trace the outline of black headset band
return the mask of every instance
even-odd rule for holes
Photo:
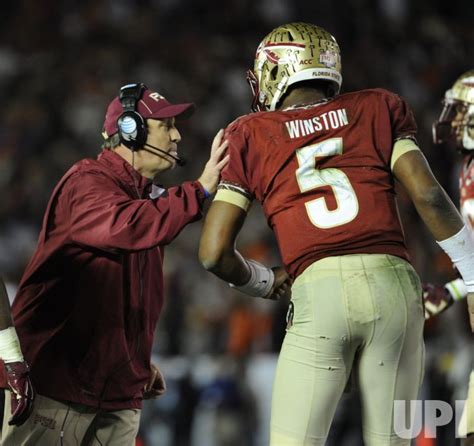
[[[124,145],[132,150],[137,150],[145,144],[147,137],[147,130],[145,120],[138,110],[138,102],[141,98],[145,89],[148,88],[142,83],[133,83],[121,87],[119,95],[119,99],[123,109],[122,113],[118,119],[117,123],[120,139]],[[130,121],[134,122],[134,125],[130,126]]]
[[[137,103],[140,99],[142,95],[143,91],[146,87],[142,82],[138,84],[130,84],[123,86],[120,90],[119,99],[125,112],[136,111]]]

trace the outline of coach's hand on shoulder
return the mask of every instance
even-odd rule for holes
[[[224,131],[222,128],[215,136],[212,144],[210,157],[201,175],[198,180],[205,189],[211,194],[215,193],[220,177],[220,172],[225,167],[229,160],[229,155],[223,156],[228,146],[228,142],[223,140]]]
[[[24,361],[20,361],[16,362],[4,363],[9,386],[11,393],[11,416],[7,423],[10,425],[20,426],[26,421],[32,411],[35,394],[33,386],[29,376],[29,365]]]
[[[468,293],[467,299],[469,316],[470,324],[472,332],[474,333],[474,293]]]
[[[149,381],[144,389],[143,398],[146,399],[154,399],[159,397],[163,395],[166,391],[166,385],[165,380],[157,365],[151,364],[151,372]]]
[[[265,298],[273,300],[278,300],[284,298],[291,298],[291,280],[283,267],[273,267],[272,269],[275,276],[275,280],[271,291]]]
[[[425,283],[422,288],[423,290],[423,297],[425,312],[425,319],[428,319],[441,313],[451,306],[455,302],[451,295],[448,291],[444,286],[437,286],[429,283]]]

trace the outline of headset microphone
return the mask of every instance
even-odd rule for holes
[[[158,151],[165,155],[170,157],[176,161],[177,165],[181,167],[185,166],[187,162],[183,157],[179,157],[171,154],[157,147],[147,143],[143,145],[146,146]],[[149,151],[150,153],[154,153],[155,155],[160,156],[160,155],[153,152]]]

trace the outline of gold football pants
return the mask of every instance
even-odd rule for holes
[[[458,430],[459,436],[465,436],[474,434],[474,369],[470,375],[468,391],[468,394],[466,398],[466,401],[461,419]]]
[[[273,391],[271,423],[271,446],[284,446],[324,445],[339,400],[352,373],[360,393],[364,441],[369,446],[409,445],[409,440],[400,439],[394,431],[393,400],[407,400],[415,400],[422,381],[424,356],[423,332],[424,318],[420,281],[412,266],[404,260],[395,256],[378,254],[331,257],[316,262],[307,268],[295,281],[292,288],[292,300],[294,311],[292,325],[287,331],[278,362]]]

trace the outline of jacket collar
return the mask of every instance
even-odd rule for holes
[[[123,158],[112,150],[105,149],[99,154],[97,158],[99,162],[105,165],[118,177],[127,185],[133,188],[136,186],[142,197],[145,189],[148,193],[151,189],[152,181],[149,179],[144,177],[137,171]]]

